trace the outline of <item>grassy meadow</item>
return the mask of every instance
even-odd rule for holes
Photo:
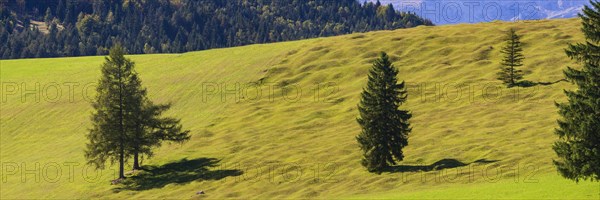
[[[552,163],[556,157],[551,147],[557,137],[553,133],[558,115],[554,102],[566,101],[563,89],[574,89],[568,82],[555,82],[563,79],[562,70],[569,66],[576,66],[564,53],[567,43],[583,41],[579,19],[561,19],[511,23],[501,22],[416,28],[373,32],[289,42],[248,46],[177,54],[131,55],[152,100],[161,103],[174,103],[167,115],[181,118],[184,127],[191,130],[192,138],[188,143],[163,145],[152,158],[142,160],[149,170],[137,173],[128,186],[114,186],[109,183],[116,175],[117,166],[99,171],[86,166],[83,153],[92,110],[90,103],[104,57],[0,60],[1,97],[0,116],[1,198],[131,198],[204,199],[291,198],[344,199],[384,198],[399,199],[480,199],[600,199],[600,183],[566,181],[558,175]],[[393,171],[379,175],[368,173],[360,164],[361,153],[354,137],[361,131],[355,119],[358,114],[356,107],[371,64],[381,51],[386,51],[399,69],[399,78],[409,85],[409,102],[403,107],[412,111],[413,115],[409,146],[404,149],[406,159]],[[526,80],[552,83],[527,88],[507,89],[495,79],[505,30],[517,28],[524,44]],[[201,190],[207,194],[196,195]]]

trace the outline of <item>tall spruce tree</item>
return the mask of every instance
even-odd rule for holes
[[[570,44],[565,53],[572,59],[583,65],[582,69],[576,69],[569,67],[564,71],[566,78],[577,86],[577,90],[573,91],[564,91],[569,100],[567,103],[558,103],[556,104],[559,109],[559,113],[562,117],[558,122],[559,128],[554,132],[559,136],[559,140],[554,144],[553,148],[560,159],[553,162],[562,176],[569,179],[577,181],[581,179],[585,180],[600,181],[600,3],[592,1],[591,4],[593,8],[586,6],[583,10],[583,14],[579,15],[582,20],[582,30],[586,38],[586,43]]]
[[[501,62],[501,70],[498,74],[498,80],[502,81],[509,87],[518,86],[519,82],[523,79],[524,74],[522,70],[518,69],[519,67],[523,66],[523,62],[524,58],[522,51],[522,46],[520,40],[520,36],[515,33],[517,32],[513,29],[510,29],[507,33],[505,46],[501,48],[501,52],[504,56]]]
[[[95,111],[92,116],[92,127],[87,136],[89,142],[86,146],[85,156],[89,164],[101,169],[105,167],[105,163],[108,161],[112,164],[118,161],[119,169],[119,179],[125,178],[124,173],[124,164],[129,157],[128,149],[131,145],[133,136],[137,126],[136,121],[138,114],[143,112],[143,101],[146,91],[141,87],[141,83],[134,69],[134,64],[131,60],[124,57],[125,51],[119,44],[110,49],[110,53],[102,67],[102,76],[97,87],[97,96],[95,101],[92,105]]]
[[[358,107],[361,116],[357,120],[362,128],[361,133],[356,137],[359,145],[363,152],[363,157],[361,163],[368,171],[380,173],[391,165],[395,165],[397,161],[402,161],[404,157],[402,149],[408,145],[408,135],[411,131],[409,120],[412,116],[410,111],[398,109],[407,99],[407,94],[404,82],[398,84],[397,76],[399,71],[392,64],[387,54],[382,52],[381,57],[375,61],[372,68],[369,72],[367,87],[363,89],[361,101]]]
[[[132,145],[130,149],[133,156],[133,169],[141,169],[140,157],[145,156],[150,158],[153,154],[153,148],[160,147],[163,141],[168,141],[181,143],[190,139],[189,130],[183,130],[182,126],[179,119],[167,117],[161,117],[163,113],[170,109],[171,105],[169,104],[161,104],[157,105],[148,99],[146,98],[143,104],[143,110],[138,116],[136,130],[132,139]]]

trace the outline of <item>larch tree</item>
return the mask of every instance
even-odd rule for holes
[[[141,83],[134,68],[134,62],[124,57],[126,51],[119,44],[114,47],[110,49],[110,53],[102,67],[102,76],[96,88],[97,94],[95,101],[92,104],[94,111],[91,118],[92,122],[92,127],[87,135],[89,141],[86,146],[85,156],[89,164],[101,169],[105,167],[106,162],[113,164],[117,162],[119,166],[119,179],[125,178],[124,173],[124,166],[130,155],[127,150],[131,145],[134,131],[135,133],[137,115],[142,112],[142,105],[146,91],[141,87]]]

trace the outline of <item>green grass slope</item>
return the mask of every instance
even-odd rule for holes
[[[588,182],[573,183],[559,178],[551,162],[556,157],[551,147],[556,138],[553,132],[557,115],[554,101],[566,101],[561,90],[574,88],[565,82],[522,89],[505,89],[495,80],[504,31],[514,26],[522,36],[526,58],[524,70],[530,73],[526,78],[535,82],[553,82],[563,78],[562,70],[573,63],[563,54],[566,44],[583,40],[578,19],[506,23],[502,22],[417,28],[356,34],[327,38],[176,54],[131,56],[153,100],[163,103],[171,102],[175,105],[168,115],[179,117],[194,136],[185,144],[168,144],[157,150],[154,157],[143,162],[150,169],[133,180],[137,184],[127,188],[109,185],[115,175],[116,167],[100,171],[85,166],[83,154],[91,109],[88,99],[94,96],[93,84],[99,79],[102,57],[8,60],[0,61],[2,87],[0,155],[2,164],[0,198],[207,198],[212,199],[235,198],[456,198],[501,198],[600,199],[600,184]],[[361,155],[354,138],[360,130],[355,120],[360,93],[372,62],[380,51],[388,51],[400,71],[399,78],[409,84],[409,102],[404,106],[413,112],[413,131],[405,151],[406,159],[396,171],[377,175],[368,173],[358,164]],[[243,89],[237,96],[231,92],[237,84]],[[206,195],[195,195],[202,189]]]

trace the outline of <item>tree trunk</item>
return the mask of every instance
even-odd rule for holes
[[[123,83],[121,71],[122,66],[119,66],[118,76],[119,80],[119,123],[121,131],[120,144],[120,151],[119,160],[120,164],[119,171],[119,179],[123,179],[125,178],[124,173],[124,158],[125,154],[124,150],[125,142],[125,138],[124,117],[124,113],[123,109],[124,105],[123,100]]]
[[[125,178],[124,173],[124,152],[123,148],[121,148],[119,158],[119,179],[123,179]]]
[[[134,159],[133,163],[134,161],[133,168],[135,170],[141,170],[141,168],[139,164],[139,158],[138,160],[139,154],[137,151],[134,154]]]

